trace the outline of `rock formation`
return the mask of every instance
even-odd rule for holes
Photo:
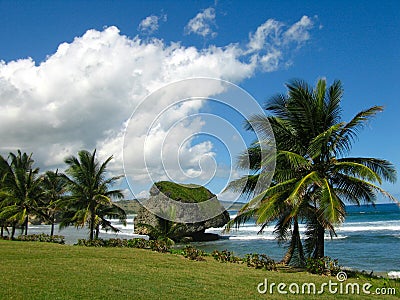
[[[204,187],[196,185],[186,185],[178,184],[171,182],[163,181],[154,184],[150,190],[150,198],[142,202],[143,206],[139,210],[134,222],[134,232],[138,234],[144,234],[151,235],[151,228],[159,228],[160,230],[169,231],[165,227],[171,228],[174,226],[173,232],[170,232],[170,237],[176,241],[186,240],[191,241],[196,241],[213,240],[218,239],[218,235],[205,233],[205,229],[223,227],[230,219],[229,214],[222,206],[219,202],[216,196]]]

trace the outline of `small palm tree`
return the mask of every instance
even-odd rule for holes
[[[38,176],[39,168],[33,168],[33,162],[32,155],[22,154],[20,150],[18,150],[17,154],[12,153],[8,156],[12,159],[10,163],[0,155],[0,164],[3,175],[1,181],[0,197],[2,200],[2,209],[0,215],[0,219],[1,219],[12,226],[11,238],[15,237],[14,236],[16,225],[21,225],[23,229],[23,234],[27,234],[29,221],[28,219],[30,214],[43,215],[39,208],[43,193],[41,186],[41,178]]]
[[[126,226],[126,212],[120,207],[116,204],[114,203],[113,202],[111,206],[101,206],[97,211],[97,215],[95,223],[96,232],[95,233],[96,240],[99,236],[100,228],[106,231],[111,230],[111,231],[116,233],[120,231],[117,227],[113,226],[112,223],[106,218],[115,219],[119,219],[119,222],[123,224],[122,225]]]
[[[106,174],[107,164],[112,160],[112,155],[101,164],[96,157],[96,150],[91,153],[85,150],[78,151],[78,157],[72,156],[65,159],[65,162],[68,166],[65,177],[66,183],[67,197],[61,202],[64,209],[62,219],[60,226],[62,228],[71,225],[78,227],[82,227],[87,224],[89,228],[89,239],[93,240],[95,236],[98,236],[99,226],[113,228],[110,223],[106,221],[105,217],[113,218],[118,216],[121,220],[126,220],[126,216],[125,212],[112,202],[112,198],[122,199],[124,194],[119,190],[110,190],[110,186],[123,176],[114,176],[107,179]]]
[[[64,177],[57,171],[47,171],[42,177],[43,199],[43,211],[46,212],[47,220],[51,225],[51,231],[50,235],[53,236],[54,234],[54,228],[56,221],[56,213],[61,210],[60,205],[66,192],[66,181]]]
[[[175,244],[175,239],[178,237],[179,231],[184,225],[180,223],[176,223],[172,221],[156,216],[157,220],[158,226],[153,226],[149,224],[139,223],[138,222],[137,226],[144,227],[148,230],[148,234],[150,238],[155,240],[164,241],[167,245],[171,246]]]

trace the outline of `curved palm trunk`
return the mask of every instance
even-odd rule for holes
[[[91,209],[90,223],[89,225],[90,231],[90,235],[89,239],[92,240],[94,239],[95,229],[95,216],[96,218],[95,214],[94,209]]]
[[[296,260],[299,265],[303,265],[305,260],[305,258],[299,230],[299,226],[296,218],[294,221],[291,241],[288,249],[284,257],[281,262],[286,265],[288,265],[294,257],[294,255],[297,249],[297,255]]]
[[[51,226],[51,231],[50,236],[53,237],[54,233],[54,223],[52,223]]]
[[[92,224],[89,225],[90,229],[88,230],[90,230],[90,234],[89,239],[90,240],[92,241],[94,238],[94,229]],[[95,221],[93,219],[90,221]]]
[[[52,214],[51,219],[51,231],[50,236],[53,236],[54,234],[55,221],[55,217],[54,214]]]
[[[23,232],[23,234],[25,230],[25,235],[29,234],[28,233],[28,224],[29,220],[27,215],[24,222]]]
[[[9,238],[14,239],[15,232],[16,228],[16,225],[14,224],[12,224],[11,237]]]
[[[324,243],[325,229],[322,225],[318,223],[317,227],[316,238],[316,246],[313,257],[316,258],[321,258],[325,256],[324,253]]]

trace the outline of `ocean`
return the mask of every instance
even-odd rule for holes
[[[386,273],[392,271],[400,272],[400,208],[395,204],[378,204],[374,207],[370,206],[346,206],[347,216],[345,222],[336,230],[337,236],[332,239],[327,234],[325,245],[325,254],[333,258],[338,258],[340,266],[377,273]],[[257,234],[260,227],[249,221],[238,229],[226,234],[221,234],[222,228],[210,228],[207,232],[220,234],[222,238],[217,241],[192,243],[195,247],[209,252],[226,249],[238,256],[243,256],[248,253],[263,253],[278,261],[282,258],[285,251],[285,246],[279,246],[273,234],[273,225],[265,229],[263,234]],[[101,232],[99,237],[104,238],[116,237],[123,238],[139,237],[133,233],[133,216],[129,216],[126,228],[117,221],[113,221],[114,225],[120,228],[121,232],[117,234],[110,232]],[[61,231],[55,230],[55,234],[65,235],[66,243],[71,244],[76,243],[78,238],[87,238],[87,229],[77,229],[70,227]],[[28,233],[50,233],[50,225],[31,225]],[[304,232],[305,226],[300,224],[300,231]],[[231,217],[235,215],[237,211],[230,211]]]

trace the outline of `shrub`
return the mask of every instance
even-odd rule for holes
[[[123,239],[114,238],[107,240],[99,239],[89,240],[83,239],[79,239],[75,245],[79,246],[94,247],[122,247],[133,248],[150,249],[154,251],[161,252],[166,253],[164,252],[169,252],[170,247],[166,241],[160,240],[146,240],[141,238],[129,239],[131,240]]]
[[[336,275],[341,269],[338,263],[337,259],[332,260],[330,257],[326,256],[327,257],[317,258],[308,258],[306,262],[306,267],[307,271],[314,274],[325,275]]]
[[[101,239],[88,240],[84,239],[78,239],[78,243],[74,245],[80,246],[93,247],[105,247],[106,245],[106,244],[105,240]]]
[[[206,260],[202,257],[206,255],[205,254],[204,252],[192,246],[189,245],[182,249],[182,255],[190,260],[202,261]]]
[[[240,258],[233,255],[233,252],[231,252],[225,249],[225,250],[220,251],[216,250],[214,250],[211,254],[214,258],[216,260],[222,263],[222,262],[226,262],[237,263],[241,262],[241,260]]]
[[[110,239],[105,241],[106,245],[106,247],[128,247],[128,244],[127,239],[111,238]]]
[[[145,248],[150,249],[149,242],[149,241],[142,238],[135,238],[127,241],[127,247],[134,248],[147,249]]]
[[[169,252],[170,247],[165,241],[161,240],[151,240],[147,242],[149,242],[150,248],[151,250],[163,253]]]
[[[51,236],[43,233],[42,234],[38,234],[24,235],[18,236],[17,239],[19,241],[32,241],[43,242],[54,243],[63,244],[65,243],[64,236],[59,235],[55,235]]]
[[[266,255],[264,254],[260,254],[254,253],[256,254],[249,253],[251,254],[246,254],[244,258],[243,257],[243,262],[247,264],[248,267],[253,267],[257,269],[264,269],[269,271],[276,270],[276,265],[275,261]]]

